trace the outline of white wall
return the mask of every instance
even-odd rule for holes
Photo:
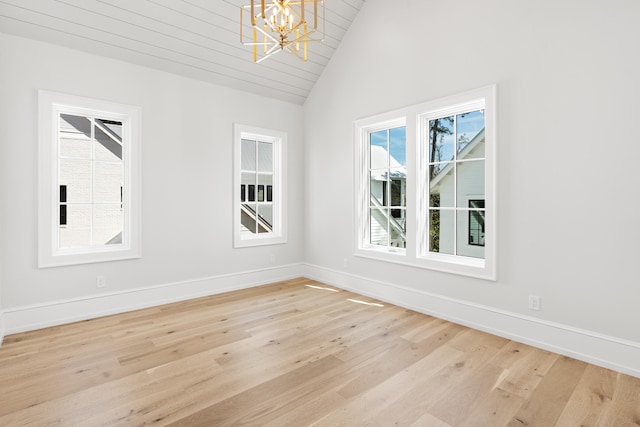
[[[638,223],[640,176],[635,170],[640,153],[637,100],[640,93],[640,59],[638,53],[640,2],[626,0],[553,1],[463,0],[444,2],[417,0],[368,0],[305,104],[306,190],[306,257],[314,277],[427,312],[434,312],[454,301],[460,312],[441,311],[443,316],[560,350],[562,338],[546,337],[548,326],[585,337],[598,337],[594,346],[614,344],[630,348],[629,360],[615,360],[611,348],[601,351],[584,343],[566,343],[565,353],[584,353],[589,360],[610,358],[604,363],[640,375],[640,325],[638,265],[640,258],[640,229]],[[354,257],[353,188],[354,143],[351,124],[357,119],[495,83],[498,89],[498,281],[492,282]],[[540,295],[543,309],[537,313],[526,308],[529,294]],[[509,319],[525,324],[519,331],[510,330]],[[498,318],[483,324],[482,315],[499,313]],[[326,173],[328,165],[341,173]]]
[[[288,267],[302,262],[302,172],[303,150],[302,107],[72,50],[12,36],[0,34],[1,67],[0,72],[0,157],[2,208],[0,212],[1,289],[0,296],[8,333],[43,325],[52,320],[43,317],[81,318],[161,301],[214,292],[300,274]],[[43,269],[36,268],[37,156],[37,89],[47,90],[141,106],[143,119],[142,176],[142,259],[135,260]],[[256,248],[232,249],[232,154],[234,122],[288,132],[289,215],[287,244]],[[96,289],[96,275],[106,275],[107,288]],[[264,272],[261,276],[246,273],[256,270]]]

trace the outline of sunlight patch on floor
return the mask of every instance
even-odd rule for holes
[[[378,307],[384,307],[384,305],[379,303],[367,302],[359,300],[353,299],[348,299],[348,301],[360,304]]]
[[[310,285],[306,284],[305,286],[311,288],[316,289],[329,291],[334,292],[339,292],[341,291],[336,289],[325,287]]]

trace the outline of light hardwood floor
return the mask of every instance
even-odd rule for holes
[[[150,425],[191,426],[251,425],[270,426],[640,426],[640,379],[632,377],[327,286],[305,278],[9,336],[0,350],[0,426],[127,426]]]

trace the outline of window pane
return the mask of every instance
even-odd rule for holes
[[[429,210],[429,251],[448,254],[454,254],[454,225],[455,211],[451,210],[438,210]]]
[[[96,162],[94,166],[93,199],[93,203],[117,202],[121,202],[121,189],[123,185],[124,175],[123,167],[121,163],[108,163]]]
[[[369,169],[388,169],[388,145],[387,130],[380,131],[371,133],[369,137],[370,143],[370,162]]]
[[[93,207],[93,246],[109,245],[122,243],[123,221],[123,215],[119,204],[95,204]]]
[[[94,130],[95,142],[95,159],[102,161],[111,161],[115,162],[122,161],[122,140],[121,136],[122,132],[122,125],[120,122],[108,121],[101,119],[95,119],[95,126]]]
[[[91,188],[92,164],[91,160],[77,160],[61,159],[59,163],[59,185],[67,185],[67,202],[91,202]]]
[[[388,209],[373,208],[375,209],[370,209],[370,244],[377,245],[387,246],[389,242],[388,213]]]
[[[387,206],[387,188],[386,171],[377,170],[375,171],[371,171],[370,188],[371,199],[370,202],[371,206]]]
[[[455,163],[449,163],[441,165],[443,166],[438,175],[429,181],[430,193],[430,207],[454,207],[455,198],[454,197],[454,173],[456,169]]]
[[[273,172],[273,152],[272,143],[260,142],[258,144],[258,171],[263,172]]]
[[[264,187],[266,192],[266,186],[268,186],[272,185],[273,181],[273,176],[269,174],[268,175],[264,174],[260,174],[259,176],[258,174],[258,184]]]
[[[390,206],[406,206],[406,200],[405,193],[406,195],[405,180],[403,179],[391,179],[390,184],[391,189],[390,194]]]
[[[273,208],[271,204],[259,204],[258,207],[259,233],[272,232],[273,216]]]
[[[389,130],[389,151],[391,156],[391,160],[390,164],[392,175],[396,172],[400,172],[403,178],[405,172],[404,168],[406,165],[406,127],[402,126],[402,127],[393,128]],[[398,166],[402,166],[402,168],[398,168]]]
[[[457,162],[457,207],[467,207],[467,200],[472,199],[480,198],[484,197],[485,191],[485,160],[472,160],[474,161],[461,162]]]
[[[484,259],[485,254],[484,241],[484,211],[473,210],[469,211],[462,211],[458,211],[457,225],[458,229],[457,252],[458,255]],[[471,243],[472,240],[479,243]]]
[[[91,206],[88,204],[75,204],[71,205],[67,205],[67,226],[59,228],[59,248],[70,248],[89,247],[91,244]]]
[[[256,203],[243,203],[240,210],[241,220],[241,233],[251,233],[249,234],[257,233],[257,207]]]
[[[248,171],[257,171],[256,156],[256,142],[252,140],[247,140],[243,139],[241,142],[241,169]]]
[[[390,215],[389,219],[390,231],[390,246],[397,247],[406,248],[406,209],[390,209],[389,211]]]
[[[484,110],[477,110],[466,113],[460,114],[456,116],[457,135],[457,145],[458,159],[480,158],[484,158],[484,131],[485,125]]]
[[[450,161],[454,159],[454,116],[450,116],[436,119],[429,120],[429,145],[428,162],[432,163]]]
[[[85,159],[89,159],[91,155],[91,120],[85,117],[66,114],[61,114],[59,122],[60,129],[59,142],[59,153],[61,157]]]

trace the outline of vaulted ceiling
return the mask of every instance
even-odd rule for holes
[[[245,0],[0,0],[0,32],[36,39],[173,73],[299,104],[303,103],[359,11],[365,0],[325,0],[325,39],[323,43],[310,44],[308,61],[304,62],[285,52],[277,54],[258,64],[254,63],[251,48],[241,45],[239,34],[240,6],[251,2]]]

